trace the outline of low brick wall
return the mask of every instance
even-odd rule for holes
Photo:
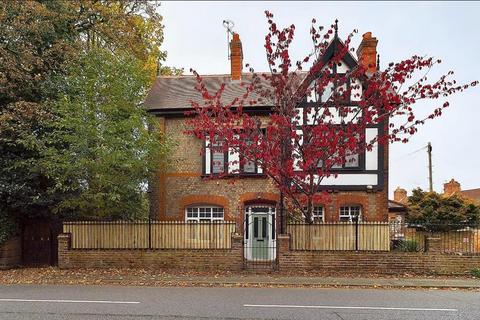
[[[22,260],[21,243],[21,237],[14,237],[6,242],[3,246],[0,247],[0,269],[7,269],[15,267],[20,265]]]
[[[140,249],[133,249],[117,250],[113,249],[93,250],[71,249],[71,234],[59,234],[58,239],[59,250],[58,253],[58,266],[63,269],[74,268],[97,268],[120,267],[139,267],[172,268],[204,270],[208,269],[215,270],[241,270],[243,267],[243,237],[238,235],[232,235],[232,249],[181,249],[177,250],[167,249],[156,249],[152,250]]]
[[[434,253],[385,252],[324,251],[298,251],[290,250],[290,235],[278,235],[279,255],[279,270],[283,271],[306,270],[317,270],[337,272],[349,272],[368,273],[391,274],[413,273],[422,274],[455,274],[468,273],[474,268],[480,267],[480,255],[461,255]]]

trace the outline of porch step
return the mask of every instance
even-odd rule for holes
[[[244,265],[245,270],[255,270],[270,271],[275,270],[276,266],[276,265],[275,261],[246,261],[245,260]]]

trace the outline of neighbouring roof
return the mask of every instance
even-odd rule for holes
[[[476,189],[463,190],[460,192],[462,196],[463,196],[470,199],[474,200],[478,202],[480,202],[480,188],[476,188]]]
[[[391,212],[406,212],[408,209],[406,205],[396,201],[392,200],[388,200],[388,211]]]

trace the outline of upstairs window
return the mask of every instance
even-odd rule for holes
[[[342,222],[352,222],[356,221],[357,218],[359,222],[360,220],[361,222],[361,214],[362,214],[360,205],[349,205],[345,206],[341,206],[339,212],[339,221]]]
[[[250,160],[243,158],[242,164],[240,166],[240,173],[249,174],[255,174],[262,173],[260,168],[259,167],[257,162],[253,160]],[[247,146],[251,145],[252,142],[249,140],[247,140],[246,143]]]
[[[263,174],[262,168],[261,168],[256,161],[244,159],[246,160],[241,159],[241,155],[232,148],[226,149],[222,141],[211,141],[207,138],[205,142],[203,159],[204,165],[203,173],[207,175],[236,174]]]
[[[212,173],[215,174],[220,174],[225,172],[226,159],[227,157],[226,152],[222,150],[224,144],[220,141],[216,141],[211,144],[212,146],[211,152],[212,156],[211,166],[212,168]]]
[[[345,155],[345,161],[341,164],[333,164],[331,168],[336,170],[343,169],[349,169],[360,168],[360,157],[358,153],[356,154]]]
[[[223,149],[223,141],[215,141],[211,142],[209,138],[205,141],[204,164],[204,174],[213,174],[215,175],[222,174],[227,171],[228,156],[228,152]]]

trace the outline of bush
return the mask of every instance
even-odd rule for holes
[[[472,202],[457,195],[453,195],[447,196],[439,194],[435,192],[425,192],[420,189],[414,189],[411,196],[408,198],[409,204],[409,210],[407,220],[408,224],[421,225],[426,231],[435,232],[442,232],[465,229],[466,227],[475,228],[480,225],[480,207]]]
[[[398,244],[398,248],[400,251],[409,252],[419,252],[420,250],[420,246],[417,240],[400,240]]]
[[[471,270],[471,275],[477,278],[480,278],[480,267],[476,268],[475,268]]]

